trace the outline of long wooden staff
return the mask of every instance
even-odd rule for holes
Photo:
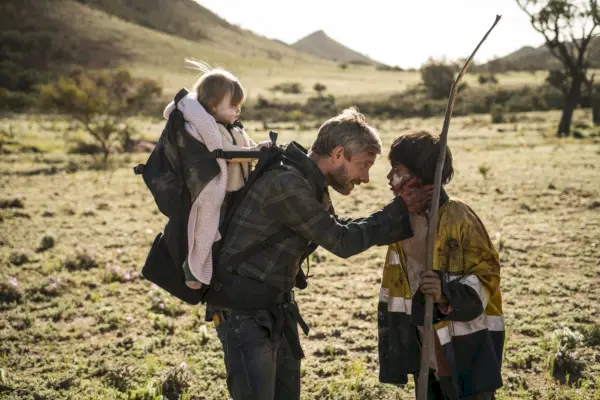
[[[456,96],[460,82],[476,53],[501,18],[501,15],[497,15],[493,24],[479,43],[462,68],[453,82],[451,88],[445,115],[443,127],[440,136],[440,150],[436,166],[432,199],[429,214],[427,242],[426,271],[433,271],[434,242],[437,225],[442,173],[446,154],[446,148],[449,125],[452,114]],[[418,400],[427,400],[429,367],[430,361],[430,350],[432,343],[433,296],[427,295],[426,300],[424,320],[424,332],[422,340],[421,357],[421,361],[418,382]]]

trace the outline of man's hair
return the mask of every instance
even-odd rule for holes
[[[334,148],[338,146],[344,146],[344,154],[346,158],[350,158],[354,155],[364,152],[376,154],[381,154],[381,142],[378,131],[373,127],[368,125],[363,114],[359,113],[356,108],[351,107],[342,111],[342,113],[326,121],[319,129],[316,139],[311,147],[311,151],[316,154],[323,157],[329,156]]]
[[[217,106],[227,94],[231,94],[231,105],[236,106],[240,105],[244,100],[245,96],[243,88],[238,80],[234,75],[227,71],[219,68],[212,68],[207,64],[201,61],[188,59],[186,61],[194,66],[194,69],[200,70],[202,74],[195,84],[193,88],[197,95],[198,100],[208,113],[212,114]]]
[[[428,185],[433,184],[436,166],[440,150],[440,139],[438,135],[434,135],[427,131],[423,130],[408,130],[400,135],[393,143],[389,155],[391,165],[402,164],[407,167],[410,172],[421,179],[422,183]],[[442,173],[442,184],[446,184],[450,182],[454,173],[452,161],[452,153],[447,145],[444,165]]]

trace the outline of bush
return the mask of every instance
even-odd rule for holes
[[[122,283],[132,281],[138,277],[138,273],[129,271],[122,268],[120,266],[109,263],[107,263],[105,267],[105,271],[103,276],[103,280],[105,283],[118,282]]]
[[[135,367],[124,365],[115,365],[106,370],[103,380],[106,384],[116,389],[121,392],[127,391],[129,389],[134,385],[135,381],[134,377],[138,376]]]
[[[41,252],[48,250],[54,247],[56,243],[56,237],[50,234],[45,234],[40,238],[40,243],[37,250]]]
[[[192,376],[187,369],[187,364],[183,362],[178,366],[174,367],[165,372],[161,378],[161,392],[164,397],[169,400],[177,400],[189,389]]]
[[[76,141],[74,146],[73,146],[68,149],[68,153],[73,154],[82,154],[91,155],[102,154],[103,150],[101,146],[95,143],[91,143],[80,140]]]
[[[325,85],[318,82],[313,86],[313,90],[316,91],[318,96],[322,96],[322,93],[327,89]]]
[[[17,112],[21,112],[26,110],[30,108],[36,104],[36,100],[33,96],[23,93],[12,91],[2,87],[0,87],[0,110],[7,111]]]
[[[376,70],[381,71],[395,71],[399,72],[400,71],[404,71],[404,69],[398,66],[379,65],[376,68]]]
[[[581,378],[581,374],[584,368],[584,364],[579,358],[577,350],[583,343],[584,337],[580,332],[574,331],[567,327],[554,331],[552,336],[553,352],[549,360],[552,376],[562,382],[575,383]]]
[[[78,250],[73,254],[68,257],[65,261],[65,267],[70,271],[84,270],[88,270],[97,267],[98,263],[91,254],[84,250],[85,251]]]
[[[584,333],[584,343],[589,346],[594,347],[600,346],[600,324],[597,323],[587,328]]]
[[[13,277],[9,277],[5,282],[0,282],[0,302],[5,303],[20,302],[23,296],[23,293],[20,287],[19,283],[17,279]]]
[[[491,113],[491,122],[494,123],[504,123],[506,122],[505,113],[505,107],[499,104],[494,104],[491,108],[490,115]]]
[[[421,76],[426,90],[433,99],[438,99],[447,97],[454,79],[454,68],[449,65],[432,61],[421,68]]]
[[[133,138],[135,131],[131,125],[127,123],[127,119],[148,109],[160,96],[162,90],[159,84],[153,80],[134,78],[128,70],[122,70],[103,72],[88,72],[78,69],[73,71],[67,76],[62,76],[55,82],[40,86],[41,103],[44,108],[61,112],[71,115],[81,128],[85,130],[101,149],[104,156],[104,167],[107,168],[109,155],[116,148],[126,149]]]
[[[28,289],[28,294],[31,300],[40,302],[47,301],[51,298],[57,297],[61,295],[65,292],[68,287],[68,282],[56,275],[52,275],[45,280],[40,282],[33,286]]]
[[[24,203],[22,198],[18,197],[14,198],[4,199],[0,199],[0,209],[11,208],[18,208],[23,209],[24,207]]]
[[[181,308],[181,303],[177,300],[171,297],[164,298],[162,294],[158,291],[154,291],[151,295],[151,310],[155,313],[164,315],[170,317],[177,317],[182,315],[186,312]]]
[[[330,117],[336,112],[335,107],[335,99],[333,95],[329,95],[325,96],[320,95],[316,97],[312,97],[308,98],[304,106],[302,111],[308,114],[318,117]]]
[[[11,253],[9,257],[9,262],[15,266],[19,266],[29,262],[31,258],[30,257],[29,252],[24,249],[16,249],[11,252]]]
[[[300,83],[294,82],[285,82],[287,83],[282,83],[274,86],[269,89],[270,91],[275,92],[279,91],[280,92],[287,94],[298,94],[302,92],[302,86]]]

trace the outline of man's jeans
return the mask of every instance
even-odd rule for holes
[[[260,310],[250,313],[237,310],[224,313],[225,317],[216,327],[218,336],[223,346],[225,364],[227,372],[227,384],[230,395],[236,400],[293,400],[300,399],[300,361],[294,359],[288,342],[281,332],[275,332],[274,319],[268,310]]]

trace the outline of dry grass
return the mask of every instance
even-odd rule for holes
[[[0,188],[7,207],[0,209],[0,399],[127,398],[127,390],[149,395],[155,388],[190,384],[187,399],[221,399],[226,397],[222,353],[213,328],[203,322],[203,307],[186,306],[151,286],[138,275],[152,240],[164,223],[141,179],[130,168],[147,155],[115,158],[115,170],[109,173],[88,170],[89,158],[54,152],[41,154],[0,155]],[[450,194],[467,201],[481,217],[499,249],[502,262],[502,286],[508,334],[503,373],[505,385],[498,394],[500,399],[591,399],[600,397],[600,351],[597,334],[600,311],[600,266],[599,143],[592,140],[557,140],[552,137],[559,113],[520,114],[518,123],[492,125],[486,116],[456,118],[451,126],[450,143],[456,163],[456,178],[447,188]],[[309,337],[302,339],[307,358],[303,363],[303,399],[410,399],[413,385],[400,389],[377,383],[377,359],[376,302],[385,248],[375,248],[344,261],[320,249],[313,259],[309,288],[298,295],[301,310],[312,329]],[[565,326],[584,333],[586,339],[577,345],[577,358],[584,366],[579,390],[552,379],[550,362],[555,356],[551,332]],[[375,210],[391,199],[385,181],[388,165],[383,156],[372,169],[372,182],[358,187],[350,197],[335,196],[336,210],[347,216],[360,216]],[[59,150],[65,122],[34,116],[0,121],[0,125],[12,124],[25,139],[51,150]],[[411,126],[439,130],[441,118],[425,120],[377,121],[386,148],[398,132]],[[283,141],[296,140],[308,146],[317,131],[286,124],[279,127]],[[157,136],[163,124],[145,120],[146,134]],[[259,123],[247,124],[256,140],[267,137]],[[490,166],[485,180],[478,171],[481,164]],[[589,120],[589,113],[578,113],[577,120]],[[81,167],[78,172],[69,172],[68,165]],[[45,240],[47,250],[37,250]],[[595,325],[596,333],[585,333]],[[53,239],[51,247],[44,235]],[[188,363],[182,372],[180,362]]]

